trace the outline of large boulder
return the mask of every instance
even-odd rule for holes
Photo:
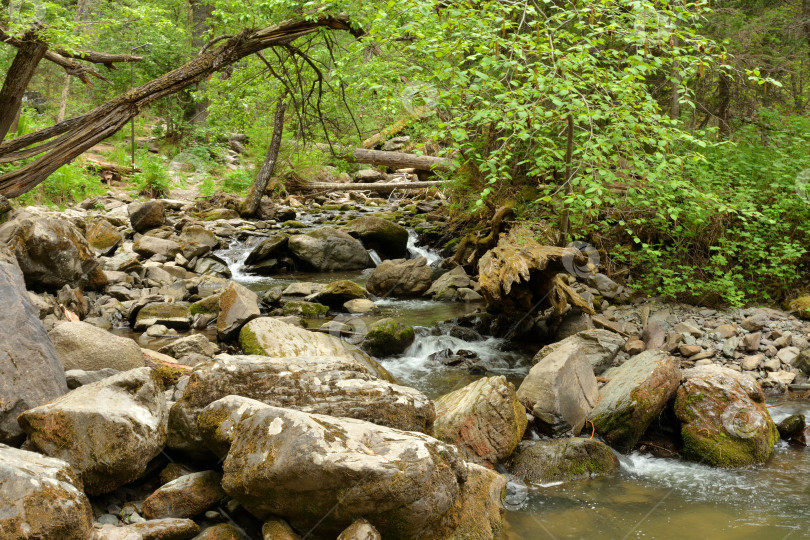
[[[107,251],[122,240],[122,234],[109,221],[100,218],[92,221],[88,226],[86,234],[86,238],[90,246],[100,251]]]
[[[558,436],[569,434],[578,435],[583,428],[586,418],[596,403],[598,396],[597,382],[590,363],[586,357],[578,354],[571,354],[567,346],[550,353],[533,366],[517,391],[518,398],[534,416],[536,426],[549,435]]]
[[[361,344],[362,349],[375,356],[389,356],[403,353],[415,340],[415,334],[412,327],[402,325],[390,317],[375,322],[369,326]]]
[[[682,453],[687,459],[721,467],[734,467],[763,463],[768,459],[779,436],[778,431],[766,407],[764,395],[760,386],[752,377],[727,368],[714,365],[705,365],[683,371],[683,380],[675,401],[675,412],[681,423],[681,433],[683,441]]]
[[[332,335],[314,332],[286,323],[281,320],[267,317],[262,317],[251,321],[242,328],[239,338],[240,345],[245,353],[251,355],[261,355],[280,358],[304,356],[309,357],[327,356],[353,359],[367,368],[373,376],[394,383],[393,377],[377,362],[358,348]]]
[[[635,445],[651,423],[659,416],[680,385],[681,377],[678,359],[660,351],[650,350],[633,357],[617,368],[610,371],[609,382],[599,390],[599,400],[589,416],[596,430],[607,444],[623,452],[629,452]]]
[[[139,238],[133,243],[132,250],[139,255],[145,258],[150,258],[156,255],[170,259],[174,259],[182,250],[182,245],[173,240],[161,238],[154,236],[144,235]]]
[[[84,322],[64,322],[54,327],[48,335],[56,350],[60,361],[65,371],[77,369],[87,371],[96,371],[107,368],[123,371],[144,366],[143,355],[139,346],[134,340],[117,336],[105,330]]]
[[[218,472],[209,470],[185,475],[170,481],[153,492],[143,503],[143,515],[148,519],[173,518],[189,518],[201,514],[221,502],[227,496],[220,486],[222,475]]]
[[[367,249],[372,249],[388,258],[401,258],[407,255],[408,232],[404,227],[385,219],[374,216],[363,216],[350,221],[344,229],[352,236],[359,239]]]
[[[584,356],[590,364],[595,375],[600,375],[610,366],[620,350],[625,344],[625,339],[617,333],[601,329],[592,329],[579,332],[562,340],[544,347],[533,358],[534,365],[551,353]]]
[[[328,284],[311,299],[336,309],[349,301],[359,299],[364,299],[367,295],[365,289],[352,281],[348,280],[338,280]]]
[[[432,269],[428,267],[426,258],[420,257],[412,260],[398,259],[384,261],[375,268],[366,285],[369,292],[381,297],[418,297],[423,295],[430,287],[432,283]]]
[[[514,453],[504,464],[511,475],[526,483],[541,484],[556,482],[564,482],[597,476],[613,475],[619,468],[619,461],[607,445],[597,440],[576,437],[572,438],[553,440],[527,441],[521,442]]]
[[[258,297],[256,293],[237,283],[231,281],[219,296],[219,314],[217,320],[217,335],[219,339],[225,341],[237,337],[245,323],[260,316],[260,311],[258,305]]]
[[[24,412],[19,418],[20,425],[28,436],[28,445],[41,453],[67,461],[81,474],[86,492],[92,495],[106,493],[137,478],[144,472],[149,461],[162,450],[166,437],[167,406],[159,379],[151,369],[145,367],[132,370],[80,387],[49,403]]]
[[[182,253],[185,258],[189,260],[195,257],[200,257],[208,254],[219,246],[219,241],[214,233],[198,225],[186,225],[179,236],[179,240],[182,246]]]
[[[464,455],[466,460],[492,467],[511,453],[522,439],[527,425],[526,409],[518,401],[514,387],[503,375],[498,377],[482,378],[460,389],[435,399],[436,413],[436,420],[434,424],[434,435],[443,441],[455,444]]]
[[[35,453],[0,445],[0,539],[31,539],[88,540],[93,530],[93,516],[90,502],[82,491],[82,482],[68,463]]]
[[[463,266],[458,266],[444,274],[434,281],[431,286],[425,294],[439,300],[455,300],[458,296],[458,289],[469,288],[472,283]]]
[[[240,356],[220,355],[212,361],[199,364],[193,370],[182,397],[171,409],[169,445],[179,449],[198,451],[203,448],[198,419],[199,412],[211,403],[229,395],[246,397],[274,406],[287,407],[308,412],[356,418],[404,430],[429,432],[435,417],[434,404],[419,391],[377,379],[364,365],[350,358],[324,357],[272,358],[258,356]]]
[[[72,288],[80,286],[96,288],[106,285],[106,279],[87,241],[81,232],[67,220],[53,217],[33,217],[23,214],[0,226],[0,244],[6,244],[14,253],[24,276],[26,285],[31,289],[57,290],[68,284]]]
[[[142,331],[151,326],[158,324],[179,330],[187,330],[191,324],[191,318],[190,305],[186,302],[151,302],[142,307],[137,313],[133,325],[133,329],[137,331]]]
[[[64,370],[61,366],[57,352],[39,318],[37,308],[33,305],[25,287],[23,275],[14,256],[7,248],[0,246],[0,297],[3,301],[3,307],[0,311],[0,409],[0,443],[16,444],[22,441],[24,434],[16,419],[20,413],[49,401],[67,392]]]
[[[269,406],[242,420],[236,428],[233,442],[224,464],[223,489],[256,517],[282,516],[297,530],[312,531],[315,537],[333,538],[360,516],[368,519],[385,538],[427,537],[430,527],[452,509],[461,491],[460,486],[467,478],[467,467],[454,447],[419,433],[401,431],[358,420],[318,415]]]
[[[163,202],[158,200],[151,200],[143,202],[134,202],[129,204],[127,208],[129,215],[130,223],[135,231],[141,233],[153,228],[160,227],[165,221],[165,208]]]
[[[288,241],[291,235],[284,233],[279,233],[264,240],[253,249],[245,260],[245,265],[255,265],[271,258],[276,258],[286,255],[287,251]]]
[[[289,250],[303,267],[317,271],[328,272],[351,270],[356,270],[373,267],[374,263],[363,245],[347,233],[330,227],[323,227],[305,234],[295,235],[289,238],[288,243]]]

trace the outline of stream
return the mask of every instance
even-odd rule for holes
[[[501,539],[566,538],[680,538],[765,539],[810,538],[806,512],[810,497],[810,452],[779,440],[769,463],[762,466],[731,470],[718,469],[677,459],[659,458],[635,453],[620,457],[621,472],[616,476],[531,488],[511,481],[507,489],[505,524]],[[379,359],[383,366],[403,384],[417,388],[433,399],[482,377],[462,369],[449,367],[429,358],[431,354],[447,349],[474,351],[487,369],[487,376],[504,375],[517,387],[530,367],[531,354],[512,350],[504,340],[492,338],[470,341],[435,330],[435,324],[482,309],[482,304],[442,302],[430,300],[378,299],[379,313],[367,316],[348,316],[368,324],[386,316],[416,327],[417,339],[401,357]],[[335,273],[297,273],[270,278],[246,274],[242,263],[253,246],[237,243],[219,253],[229,264],[234,280],[256,291],[301,280],[326,283],[340,279],[350,279],[361,284],[367,281],[370,271]],[[767,403],[776,422],[792,414],[802,413],[810,417],[810,404],[806,401],[772,398]],[[416,236],[412,231],[409,246],[410,256],[426,256],[429,261],[438,260],[438,254],[416,245]],[[308,320],[309,326],[320,326],[326,319]]]

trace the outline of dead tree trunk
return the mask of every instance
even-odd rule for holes
[[[287,106],[285,102],[287,92],[283,92],[278,102],[274,116],[273,128],[273,132],[270,144],[267,151],[265,159],[254,183],[251,187],[243,208],[243,215],[247,216],[251,216],[255,214],[259,207],[261,199],[264,194],[276,164],[281,143],[283,128],[285,111]]]
[[[722,139],[728,139],[731,133],[730,116],[731,90],[732,79],[727,72],[721,70],[719,75],[718,96],[719,103],[718,108],[719,134]]]
[[[328,152],[334,150],[336,156],[349,162],[353,162],[387,166],[395,169],[408,168],[427,171],[436,170],[451,170],[451,161],[445,158],[426,156],[396,152],[373,150],[362,148],[350,148],[331,146],[320,143],[312,145],[320,150]]]
[[[187,87],[251,54],[270,47],[285,45],[300,37],[314,33],[322,28],[347,31],[359,37],[363,32],[353,28],[347,18],[324,16],[314,20],[286,22],[259,30],[246,30],[229,39],[220,45],[204,50],[195,58],[179,68],[129,91],[86,114],[67,120],[35,133],[0,144],[0,162],[8,162],[45,153],[41,158],[18,169],[0,176],[0,194],[10,197],[16,197],[30,190],[63,165],[67,164],[90,148],[118,131],[144,108],[159,99],[177,92]],[[44,143],[32,148],[28,147],[38,143]]]
[[[32,33],[27,33],[18,49],[0,93],[0,142],[4,139],[18,114],[21,106],[24,93],[39,63],[47,50],[47,45],[41,41]]]

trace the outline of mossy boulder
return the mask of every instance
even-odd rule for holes
[[[24,412],[19,418],[20,425],[27,435],[30,447],[46,455],[67,461],[81,475],[86,493],[92,495],[107,493],[139,477],[145,470],[149,461],[162,450],[166,440],[166,426],[168,411],[162,387],[152,369],[144,367],[124,372],[78,388],[46,404]]]
[[[141,308],[136,317],[133,327],[135,331],[142,331],[151,326],[156,324],[160,324],[178,330],[186,330],[190,327],[191,319],[191,315],[188,303],[184,302],[154,302],[148,304]]]
[[[329,311],[329,307],[320,303],[296,300],[296,301],[286,301],[281,308],[283,315],[287,316],[292,315],[300,316],[306,318],[320,318],[326,315]]]
[[[122,240],[122,234],[107,220],[99,218],[92,221],[88,226],[86,234],[87,240],[91,247],[104,252]]]
[[[240,528],[230,523],[221,523],[216,525],[211,526],[204,529],[196,536],[191,540],[250,540],[242,531]]]
[[[778,423],[777,428],[782,439],[788,440],[804,430],[806,426],[805,417],[803,414],[796,414],[789,416]]]
[[[554,482],[563,482],[599,476],[607,476],[615,474],[620,468],[618,459],[607,445],[597,440],[576,437],[574,438],[532,441],[523,441],[505,463],[508,472],[526,483],[543,484]]]
[[[292,236],[288,241],[289,250],[295,258],[297,264],[304,268],[322,272],[328,272],[365,269],[375,266],[365,247],[358,241],[345,232],[329,227],[322,227],[311,232]]]
[[[219,304],[220,293],[218,293],[202,299],[189,305],[189,310],[192,315],[203,314],[218,314],[220,309]]]
[[[221,502],[227,496],[220,486],[222,477],[221,473],[211,470],[188,474],[175,479],[160,487],[143,502],[142,510],[143,516],[149,519],[172,518],[189,518],[201,514]]]
[[[339,280],[327,284],[316,297],[317,301],[331,307],[336,308],[341,306],[348,301],[358,299],[364,299],[367,295],[365,289],[353,281],[347,280]]]
[[[251,355],[261,355],[281,358],[301,356],[328,356],[354,359],[362,364],[376,377],[391,382],[395,382],[392,376],[372,358],[356,347],[332,335],[309,331],[274,318],[263,317],[250,321],[240,332],[239,342],[244,352]]]
[[[361,241],[366,248],[373,249],[387,258],[401,258],[407,255],[408,232],[405,228],[389,220],[374,216],[363,216],[350,221],[344,228],[348,233]]]
[[[802,296],[791,301],[789,306],[791,310],[795,311],[800,318],[805,319],[810,319],[810,296]]]
[[[362,349],[374,356],[389,356],[403,353],[414,341],[415,337],[414,331],[412,327],[402,325],[393,319],[387,318],[378,321],[370,325],[361,345]]]
[[[245,261],[245,265],[254,265],[272,258],[278,258],[287,254],[287,246],[290,235],[285,233],[279,233],[264,240],[255,247],[249,254]]]
[[[420,297],[431,287],[433,271],[428,265],[425,256],[408,260],[402,259],[386,260],[376,267],[372,273],[366,286],[369,291],[378,297]]]
[[[649,426],[659,415],[679,387],[681,378],[678,359],[660,351],[649,350],[631,358],[619,367],[611,370],[609,380],[599,391],[599,400],[589,416],[596,430],[607,444],[622,452],[628,452],[632,449]]]
[[[737,467],[764,463],[768,459],[779,436],[778,431],[767,409],[763,392],[759,384],[750,376],[717,365],[706,365],[683,371],[683,383],[676,393],[675,412],[681,423],[681,433],[683,441],[682,453],[687,459],[719,467]]]
[[[523,437],[527,424],[527,417],[523,405],[518,401],[514,386],[503,376],[482,378],[460,389],[444,395],[435,400],[437,418],[434,425],[434,435],[441,440],[455,444],[464,455],[466,460],[491,467],[510,455]]]
[[[237,211],[229,208],[216,208],[210,210],[198,213],[196,216],[204,221],[226,220],[237,219],[240,217]]]
[[[0,445],[0,539],[39,539],[84,540],[91,537],[93,530],[93,515],[90,503],[83,491],[81,477],[64,461],[43,456],[37,453]]]

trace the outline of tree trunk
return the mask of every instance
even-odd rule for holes
[[[282,138],[285,111],[287,106],[285,102],[287,92],[283,92],[279,99],[274,115],[273,132],[270,144],[267,151],[265,159],[254,183],[251,187],[243,208],[243,216],[251,216],[255,214],[259,207],[261,199],[264,194],[269,181],[272,176],[277,160]]]
[[[4,139],[20,110],[24,93],[40,61],[44,56],[48,46],[37,38],[32,32],[24,37],[5,79],[3,86],[0,90],[0,142]]]
[[[193,48],[200,49],[204,44],[204,36],[209,27],[209,21],[212,16],[214,8],[207,0],[191,0],[192,36],[191,44]],[[206,124],[208,116],[208,112],[209,100],[205,98],[194,99],[193,106],[189,112],[188,119],[191,123],[198,126],[202,126]],[[195,92],[203,92],[208,85],[205,79],[204,79],[195,84]]]
[[[564,190],[565,195],[569,195],[572,191],[572,187],[571,183],[572,177],[572,163],[574,128],[573,114],[569,114],[567,118],[567,141],[565,161],[566,168]],[[565,246],[568,242],[570,222],[570,211],[567,206],[568,202],[566,201],[560,217],[560,235],[559,246]]]
[[[0,144],[0,162],[7,161],[11,153],[18,159],[48,152],[36,161],[0,176],[0,194],[10,197],[16,197],[32,189],[60,167],[68,163],[90,148],[118,131],[143,108],[162,98],[180,91],[214,72],[222,69],[249,55],[270,47],[285,45],[300,37],[314,33],[323,28],[346,31],[358,37],[363,35],[362,31],[353,28],[347,18],[324,16],[314,20],[302,21],[289,21],[259,30],[246,30],[218,45],[202,52],[188,63],[137,88],[133,89],[85,114],[62,122],[33,134]],[[42,142],[52,137],[56,138],[33,148],[26,148],[34,144]]]
[[[64,78],[60,102],[60,107],[57,116],[57,122],[63,121],[65,117],[71,81],[71,76],[68,72]],[[76,9],[76,14],[74,20],[77,24],[81,20],[89,0],[79,0]]]
[[[679,118],[680,113],[679,92],[679,88],[681,80],[679,72],[679,67],[677,62],[675,62],[672,67],[670,86],[671,84],[670,95],[670,108],[669,115],[671,119],[676,120]],[[673,47],[678,47],[678,37],[673,37]]]
[[[451,161],[445,158],[426,156],[396,152],[373,150],[361,148],[351,148],[331,146],[317,142],[314,147],[320,150],[328,152],[334,150],[336,156],[350,162],[363,163],[391,167],[396,169],[409,168],[426,171],[437,170],[451,170]]]
[[[728,139],[731,133],[731,128],[729,119],[730,115],[731,91],[731,77],[725,71],[721,71],[719,76],[718,95],[718,99],[719,103],[718,108],[719,134],[722,139]]]

